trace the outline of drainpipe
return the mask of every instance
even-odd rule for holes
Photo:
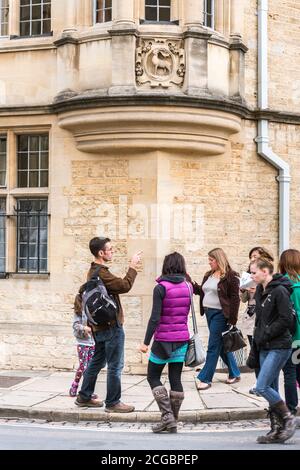
[[[255,140],[257,144],[257,150],[259,155],[273,165],[280,172],[276,179],[279,183],[279,255],[283,251],[289,248],[290,214],[290,181],[291,181],[289,164],[283,160],[273,152],[269,145],[269,122],[263,118],[258,121],[258,134]],[[268,108],[268,0],[258,0],[258,110],[264,110]]]

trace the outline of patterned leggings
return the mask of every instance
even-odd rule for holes
[[[94,346],[90,346],[78,345],[77,348],[78,355],[79,361],[79,366],[76,372],[74,381],[72,385],[73,388],[77,388],[81,378],[88,366],[90,361],[92,358],[94,354],[95,348]]]

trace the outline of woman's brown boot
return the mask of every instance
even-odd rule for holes
[[[178,421],[179,413],[182,403],[184,399],[184,392],[179,392],[170,390],[170,397],[171,405],[174,417],[176,421]]]
[[[161,419],[160,423],[152,427],[152,431],[155,433],[161,433],[165,431],[172,433],[177,433],[177,424],[172,410],[171,403],[168,393],[165,387],[161,386],[157,386],[152,391],[155,399],[161,412]]]

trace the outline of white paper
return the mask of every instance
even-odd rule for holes
[[[250,273],[247,272],[243,272],[240,278],[240,288],[242,289],[246,289],[256,287],[256,283],[253,280]]]

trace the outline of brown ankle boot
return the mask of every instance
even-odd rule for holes
[[[259,436],[256,441],[261,444],[267,444],[274,443],[278,442],[277,439],[278,434],[281,428],[281,422],[276,414],[271,407],[268,411],[268,416],[270,420],[271,429],[270,430],[267,434],[263,436]]]
[[[152,392],[161,412],[161,422],[151,428],[154,433],[161,433],[165,431],[172,433],[177,433],[177,424],[172,410],[171,403],[168,393],[165,387],[161,386],[153,388]]]
[[[182,403],[184,399],[184,392],[178,392],[170,390],[170,397],[171,405],[174,417],[176,421],[178,421],[179,413]]]
[[[272,407],[273,410],[281,421],[281,428],[278,433],[276,437],[276,441],[282,443],[289,439],[294,435],[296,428],[296,421],[284,402],[281,401]]]

